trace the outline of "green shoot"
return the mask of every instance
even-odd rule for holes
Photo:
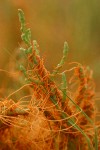
[[[64,64],[66,60],[69,49],[68,44],[69,43],[65,42],[64,43],[63,56],[60,62],[54,70],[52,74],[52,76],[55,76],[57,74]]]
[[[67,82],[65,73],[62,73],[62,85],[61,89],[63,94],[62,102],[65,102],[67,93],[66,89],[67,87]]]
[[[29,46],[31,46],[31,32],[29,28],[28,29],[26,28],[25,19],[24,12],[20,9],[18,9],[19,20],[21,24],[21,30],[22,34],[21,37],[24,42]]]

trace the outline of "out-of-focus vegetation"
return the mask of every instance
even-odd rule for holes
[[[46,65],[49,70],[53,69],[59,61],[62,53],[63,41],[67,40],[69,44],[70,50],[69,57],[70,61],[77,61],[84,64],[89,65],[94,71],[94,75],[97,86],[97,91],[99,91],[100,86],[100,82],[99,78],[100,74],[100,37],[99,39],[100,33],[100,0],[69,0],[71,1],[66,0],[60,1],[62,0],[43,0],[45,1],[40,0],[36,1],[32,0],[27,1],[27,0],[4,0],[0,2],[0,68],[7,69],[7,65],[9,58],[11,59],[10,53],[14,58],[13,54],[16,52],[16,47],[18,47],[21,40],[20,38],[19,21],[18,23],[17,10],[18,8],[22,8],[26,15],[27,20],[27,24],[31,27],[33,35],[33,39],[37,40],[41,48],[41,52],[46,60]],[[13,59],[12,57],[13,61],[16,61]]]

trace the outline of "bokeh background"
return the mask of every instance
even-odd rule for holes
[[[100,88],[100,31],[100,0],[36,0],[0,0],[0,68],[7,69],[7,65],[9,61],[13,56],[21,42],[20,33],[20,26],[18,18],[18,7],[24,10],[26,16],[27,24],[32,30],[33,39],[37,40],[40,46],[41,52],[45,60],[46,67],[51,71],[54,67],[59,61],[62,55],[63,44],[65,40],[68,42],[70,49],[68,61],[77,61],[83,64],[91,67],[94,71],[94,77],[96,84],[96,91],[99,92]]]

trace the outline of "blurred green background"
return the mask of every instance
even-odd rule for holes
[[[33,38],[37,40],[40,46],[41,52],[45,60],[46,67],[51,71],[54,67],[59,61],[62,55],[63,44],[66,39],[68,43],[70,48],[69,58],[68,56],[68,62],[77,61],[85,65],[89,65],[94,71],[94,76],[96,83],[96,91],[100,92],[99,91],[100,87],[100,78],[99,80],[100,74],[100,0],[36,0],[0,0],[0,68],[5,69],[10,58],[10,53],[12,56],[16,52],[16,48],[20,45],[21,41],[20,34],[20,26],[18,18],[18,14],[17,9],[20,8],[24,10],[26,16],[27,24],[32,30]]]

